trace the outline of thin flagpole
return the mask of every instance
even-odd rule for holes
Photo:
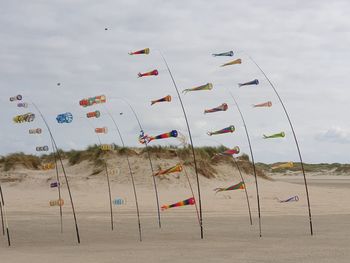
[[[250,151],[251,159],[252,159],[254,178],[255,176],[255,183],[257,195],[258,214],[259,224],[259,236],[262,237],[261,224],[261,213],[260,202],[259,191],[258,182],[254,157],[251,144],[250,137],[248,131],[243,115],[237,102],[233,96],[231,92],[229,92],[230,95],[234,101],[236,106],[238,110],[243,123],[247,139]]]
[[[196,177],[197,183],[198,197],[199,203],[200,223],[200,231],[201,239],[203,239],[203,223],[202,208],[201,195],[200,188],[198,171],[196,159],[191,132],[188,120],[184,106],[178,89],[174,78],[166,60],[162,53],[159,51],[160,54],[166,66],[170,76],[175,89],[178,95],[178,96],[186,123],[189,136],[191,144],[191,147],[192,151]]]
[[[185,164],[181,164],[183,165],[183,169],[189,185],[193,198],[195,198],[194,192],[192,186],[192,185],[189,178],[187,171],[184,165]],[[198,220],[199,226],[200,224],[200,220],[198,208],[196,201],[195,203],[195,207]]]
[[[110,180],[109,176],[108,169],[106,161],[104,163],[107,180],[107,184],[109,193],[109,200],[110,212],[111,228],[112,232],[114,229],[114,222],[113,215],[112,198],[111,193]]]
[[[55,166],[56,174],[56,178],[58,186],[57,185],[58,191],[58,195],[60,201],[61,199],[61,187],[59,177],[58,167],[57,163],[57,159],[55,151],[54,144],[51,137],[50,137],[52,145],[52,152],[54,156]],[[60,230],[62,234],[63,232],[63,220],[62,215],[63,217],[62,209],[62,205],[59,205],[60,223]]]
[[[126,158],[130,175],[132,182],[133,189],[136,207],[137,216],[138,222],[139,236],[139,240],[142,241],[142,232],[141,225],[139,208],[137,195],[134,178],[133,173],[131,167],[130,161],[129,160],[128,153],[126,153]],[[116,122],[111,114],[105,106],[107,113],[111,119],[114,124],[115,128],[124,148],[125,148],[125,144],[122,136],[118,126]]]
[[[41,117],[45,124],[46,128],[47,128],[50,135],[52,141],[54,145],[58,158],[60,162],[65,179],[70,199],[73,215],[74,220],[75,224],[76,234],[78,243],[80,244],[80,237],[79,232],[76,215],[72,197],[68,180],[66,173],[61,156],[60,154],[56,143],[50,128],[45,118],[35,103],[32,103],[33,105],[39,113]]]
[[[3,193],[2,188],[0,183],[0,191],[2,206],[2,208],[4,215],[6,230],[8,242],[8,246],[11,246],[11,242],[10,237],[8,224],[7,219],[6,213],[5,204],[3,196]]]
[[[3,235],[5,235],[4,221],[3,214],[3,210],[2,203],[0,200],[0,204],[1,216],[2,230]]]
[[[253,225],[251,211],[249,199],[247,190],[245,181],[242,174],[241,170],[235,157],[233,155],[232,157],[234,162],[238,170],[242,181],[245,187],[244,188],[247,202],[248,210],[249,214],[250,224]]]
[[[237,162],[235,157],[233,155],[232,157],[234,162],[236,166],[238,171],[239,171],[240,176],[245,186],[245,193],[247,201],[247,205],[249,214],[250,224],[253,225],[251,211],[250,204],[248,196],[248,191],[240,168],[238,162]],[[214,139],[203,138],[204,140],[213,141],[223,146],[220,142]]]
[[[292,123],[286,108],[280,96],[275,87],[268,77],[262,69],[253,58],[249,56],[250,60],[254,63],[264,76],[269,83],[279,100],[282,106],[290,126],[296,146],[299,157],[304,180],[305,187],[307,200],[308,210],[310,228],[310,232],[312,236],[313,234],[313,226],[312,221],[311,208],[309,194],[308,188],[305,171],[301,153],[299,146],[299,145],[295,131]]]
[[[110,216],[111,224],[111,229],[113,232],[114,228],[113,209],[112,202],[112,197],[111,193],[110,180],[108,170],[107,162],[104,159],[104,165],[106,176],[108,189],[109,197]],[[100,146],[102,146],[102,143],[99,135],[97,133],[96,135],[98,139],[98,143],[99,141]],[[87,120],[88,125],[94,130],[94,129],[90,122]]]
[[[158,225],[160,229],[161,227],[161,220],[160,211],[159,198],[156,180],[155,180],[153,164],[151,158],[151,157],[147,142],[146,144],[145,142],[144,146],[146,150],[149,161],[153,179],[153,182],[156,200],[157,209],[158,219]],[[120,97],[116,97],[116,98],[121,100],[128,105],[132,112],[138,124],[141,131],[142,133],[143,129],[143,128],[139,119],[134,109],[128,101]]]

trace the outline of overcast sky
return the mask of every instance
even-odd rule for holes
[[[264,162],[287,161],[297,161],[297,153],[288,122],[274,93],[263,76],[249,59],[248,54],[258,62],[275,85],[288,109],[298,137],[305,162],[350,162],[349,87],[347,77],[350,71],[350,1],[310,1],[252,1],[165,1],[153,0],[145,1],[119,0],[102,1],[64,0],[10,1],[0,0],[0,80],[1,104],[0,155],[21,151],[34,154],[36,145],[51,145],[46,130],[40,135],[28,135],[28,128],[44,127],[42,120],[31,105],[28,109],[18,108],[15,102],[10,102],[9,97],[21,94],[24,102],[36,103],[47,119],[59,147],[66,149],[83,149],[86,145],[98,143],[92,127],[108,127],[110,132],[100,137],[103,143],[120,143],[105,108],[100,106],[85,108],[79,106],[79,99],[104,94],[108,97],[106,106],[113,115],[118,124],[128,146],[138,146],[139,129],[132,113],[120,97],[128,100],[135,107],[147,134],[155,135],[175,129],[187,135],[186,128],[178,98],[158,51],[164,53],[180,90],[212,82],[214,87],[212,91],[197,91],[182,96],[188,115],[196,146],[224,144],[228,147],[240,146],[242,152],[248,152],[246,139],[241,120],[228,91],[232,92],[242,109],[251,137],[256,160]],[[13,116],[31,111],[37,114],[35,122],[27,124],[13,124]],[[235,133],[208,137],[205,132],[220,129],[233,124],[236,128]],[[71,124],[58,124],[55,119],[57,114],[71,112],[75,118]],[[229,105],[228,111],[203,115],[203,110],[220,105],[224,102]],[[162,103],[150,106],[150,100],[163,97],[169,94],[173,97],[172,103]],[[286,133],[285,139],[263,140],[261,135],[282,132]],[[84,117],[87,111],[98,110],[102,113],[101,118],[89,121]],[[129,56],[128,52],[140,49],[148,47],[152,50],[149,55]],[[158,77],[137,78],[137,73],[158,69]],[[259,85],[238,88],[237,83],[256,79],[260,81]],[[213,52],[235,51],[234,57],[211,57]],[[242,64],[221,68],[221,64],[236,58],[242,58]],[[252,104],[272,101],[272,108],[252,108]],[[158,142],[163,145],[178,144],[175,138]]]

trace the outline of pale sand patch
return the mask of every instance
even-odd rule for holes
[[[109,218],[107,213],[79,213],[79,220],[82,243],[77,246],[71,218],[65,218],[65,229],[63,234],[59,234],[59,226],[56,218],[52,215],[38,214],[24,214],[16,213],[11,216],[12,235],[14,243],[11,248],[7,248],[5,238],[1,238],[2,244],[0,248],[1,262],[31,262],[39,263],[49,262],[53,263],[60,262],[167,262],[334,262],[349,262],[350,257],[349,244],[349,236],[350,232],[349,215],[342,215],[314,216],[316,235],[310,238],[306,217],[296,216],[271,216],[263,218],[263,237],[259,238],[255,219],[254,226],[250,226],[245,217],[227,215],[218,217],[210,216],[205,218],[205,239],[200,241],[198,227],[190,214],[184,213],[180,216],[163,218],[163,229],[158,229],[154,217],[142,217],[143,233],[143,241],[139,243],[135,218],[124,214],[119,214],[116,231],[111,232],[108,226]]]
[[[110,229],[107,187],[104,175],[90,176],[86,164],[67,168],[77,213],[82,244],[77,245],[67,191],[63,184],[64,214],[64,234],[59,233],[58,207],[48,207],[49,200],[57,199],[57,190],[48,188],[49,182],[55,177],[53,172],[20,171],[28,174],[22,182],[3,183],[13,247],[7,248],[5,236],[0,238],[0,262],[152,262],[325,262],[349,262],[350,209],[349,202],[350,192],[344,185],[349,182],[346,177],[328,178],[313,177],[309,178],[310,190],[315,236],[310,237],[304,186],[299,184],[299,177],[285,177],[272,181],[259,179],[262,219],[262,238],[258,238],[257,210],[254,177],[245,175],[253,214],[254,226],[249,226],[247,207],[243,190],[222,193],[215,195],[213,188],[229,186],[240,181],[237,172],[230,167],[220,166],[220,178],[211,180],[201,177],[205,239],[200,241],[198,224],[193,206],[172,209],[162,212],[162,230],[158,229],[157,224],[155,200],[149,168],[135,159],[133,163],[140,206],[143,242],[138,242],[138,232],[133,194],[128,173],[123,163],[118,164],[123,172],[111,176],[113,197],[125,198],[128,203],[124,206],[114,206],[116,230],[112,233]],[[191,196],[187,183],[183,177],[169,176],[169,179],[157,179],[161,204],[168,204],[183,200]],[[287,198],[294,195],[299,195],[300,202],[279,204],[274,198]],[[162,166],[175,165],[176,161],[158,161]],[[192,170],[191,179],[195,188],[195,179]],[[337,187],[340,179],[343,187]]]

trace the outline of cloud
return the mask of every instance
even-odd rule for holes
[[[139,128],[127,106],[113,97],[125,97],[134,107],[147,133],[154,134],[176,129],[186,134],[186,127],[179,102],[166,69],[157,50],[161,50],[167,59],[180,91],[209,82],[215,84],[211,92],[194,92],[182,97],[196,145],[208,144],[207,131],[234,125],[236,129],[234,134],[215,137],[217,141],[231,147],[238,145],[244,147],[246,140],[239,116],[227,91],[229,89],[237,99],[244,114],[255,151],[261,153],[258,159],[272,162],[287,157],[280,154],[287,149],[294,149],[293,140],[283,140],[266,155],[263,150],[270,145],[261,139],[261,134],[268,132],[288,131],[289,127],[282,110],[273,92],[266,81],[242,50],[252,55],[270,77],[282,96],[298,133],[298,138],[314,161],[328,161],[320,153],[326,146],[326,139],[319,140],[314,146],[315,132],[324,129],[324,123],[336,127],[344,121],[343,113],[347,111],[350,92],[344,84],[350,64],[350,39],[346,33],[350,25],[350,18],[345,10],[350,10],[350,2],[321,0],[300,1],[252,0],[238,2],[229,0],[215,1],[202,0],[176,1],[150,0],[146,5],[140,0],[103,1],[85,0],[19,1],[3,1],[0,11],[0,106],[2,127],[0,131],[0,155],[15,151],[35,152],[36,144],[48,144],[47,134],[43,133],[40,141],[27,134],[29,128],[43,125],[40,119],[29,125],[13,125],[12,120],[13,115],[25,113],[7,100],[11,96],[22,94],[25,101],[33,101],[40,107],[53,130],[60,148],[67,149],[74,147],[83,148],[97,140],[81,118],[86,111],[77,105],[80,99],[105,93],[108,100],[107,106],[114,115],[128,145],[136,146]],[[219,68],[219,65],[230,60],[226,58],[213,58],[210,53],[234,50],[236,58],[241,57],[244,63],[236,67]],[[55,121],[56,115],[70,110],[75,117],[73,125],[59,126]],[[208,115],[203,114],[204,109],[219,105],[224,102],[229,105],[229,111]],[[155,68],[160,72],[158,77],[138,79],[136,73]],[[170,94],[173,98],[172,103],[150,106],[150,100]],[[150,47],[152,53],[147,56],[128,56],[127,51]],[[238,89],[237,83],[250,80],[258,77],[260,86]],[[273,107],[266,109],[252,109],[251,105],[269,100],[273,101]],[[109,119],[101,117],[95,126],[112,126]],[[103,140],[119,142],[114,132]],[[339,149],[347,156],[345,149]]]
[[[331,128],[321,132],[320,133],[316,135],[316,139],[320,141],[325,141],[330,142],[343,144],[344,143],[350,143],[350,129],[345,129],[338,127],[331,127]]]

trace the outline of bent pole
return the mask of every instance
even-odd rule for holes
[[[245,187],[244,187],[247,203],[248,211],[249,213],[250,225],[253,225],[251,211],[249,199],[247,189],[246,184],[241,171],[240,166],[239,166],[237,161],[235,157],[233,155],[232,157],[234,162],[240,175],[242,181]]]
[[[111,229],[113,232],[114,228],[114,222],[113,213],[112,198],[110,182],[109,174],[108,169],[107,163],[105,159],[103,159],[104,166],[105,170],[106,177],[108,190],[109,203],[110,213]],[[100,147],[102,146],[102,143],[99,135],[96,132],[95,136],[96,134]],[[88,122],[90,121],[85,119],[92,130],[93,132],[94,128],[90,122]]]
[[[254,177],[255,177],[255,182],[257,197],[258,214],[259,228],[259,236],[262,237],[261,222],[261,216],[260,199],[259,192],[258,181],[257,176],[256,169],[252,147],[249,134],[244,117],[236,100],[232,94],[233,93],[229,92],[230,95],[234,101],[239,113],[243,123],[250,151],[250,155],[252,160]]]
[[[139,207],[138,200],[135,183],[133,173],[131,167],[130,161],[128,155],[128,153],[126,153],[126,158],[130,175],[132,183],[134,196],[135,200],[136,209],[138,224],[139,236],[139,240],[142,241],[142,231],[140,217]],[[110,113],[106,107],[104,108],[111,119],[116,129],[116,131],[119,137],[123,147],[125,148],[125,144],[121,133],[117,124],[111,113]]]
[[[2,234],[5,235],[5,230],[4,221],[3,212],[2,203],[0,200],[0,206],[1,216],[2,230]]]
[[[10,238],[9,229],[8,225],[6,212],[4,199],[1,184],[0,185],[0,195],[1,199],[0,201],[2,205],[1,204],[2,211],[4,215],[5,224],[7,237],[8,242],[8,246],[11,246],[11,242]]]
[[[56,178],[57,182],[58,195],[58,199],[61,200],[61,188],[59,176],[58,167],[57,157],[56,156],[54,144],[51,137],[50,136],[52,147],[52,153],[54,157],[55,165]],[[60,224],[60,232],[63,233],[63,220],[62,215],[63,217],[62,209],[62,205],[59,205]]]
[[[159,52],[165,64],[171,78],[174,87],[177,93],[181,106],[185,121],[187,126],[188,134],[190,139],[193,158],[195,169],[196,178],[197,184],[198,198],[199,204],[200,224],[200,234],[202,240],[203,238],[203,222],[202,209],[201,194],[199,180],[198,170],[197,166],[196,157],[193,144],[193,141],[189,124],[185,108],[183,103],[177,86],[174,78],[171,71],[165,58],[159,50]]]
[[[269,83],[279,100],[281,104],[288,121],[292,132],[295,143],[300,161],[304,182],[307,200],[308,210],[309,221],[310,227],[310,231],[311,237],[313,234],[313,229],[312,218],[310,201],[308,188],[305,171],[301,153],[299,146],[299,145],[295,131],[292,123],[286,108],[280,96],[275,87],[268,77],[262,69],[253,58],[249,56],[250,59],[257,67],[264,76]]]
[[[248,193],[247,187],[245,183],[241,169],[235,157],[232,155],[233,160],[238,171],[241,179],[242,181],[245,186],[245,189],[244,187],[247,203],[247,205],[249,217],[250,225],[253,225],[253,223],[250,204]],[[222,143],[214,139],[203,138],[203,139],[208,141],[212,141],[219,144],[220,145],[224,146],[223,145]]]
[[[56,153],[61,165],[67,187],[68,193],[69,193],[70,201],[72,209],[73,216],[75,225],[76,234],[78,243],[80,244],[80,237],[77,220],[75,210],[72,196],[70,188],[69,183],[65,169],[63,163],[61,156],[58,149],[57,145],[50,128],[45,118],[39,109],[36,105],[37,104],[32,103],[32,104],[36,109],[39,113],[48,131],[55,148]]]
[[[156,180],[154,174],[155,174],[151,157],[147,142],[146,144],[145,142],[144,146],[146,150],[148,159],[149,159],[149,162],[152,174],[154,188],[156,201],[157,210],[158,220],[158,225],[160,229],[161,227],[161,217],[160,212],[159,197],[157,185]],[[121,97],[114,97],[121,100],[128,105],[131,110],[132,111],[135,118],[141,131],[143,131],[143,128],[136,112],[129,102],[125,99]]]

